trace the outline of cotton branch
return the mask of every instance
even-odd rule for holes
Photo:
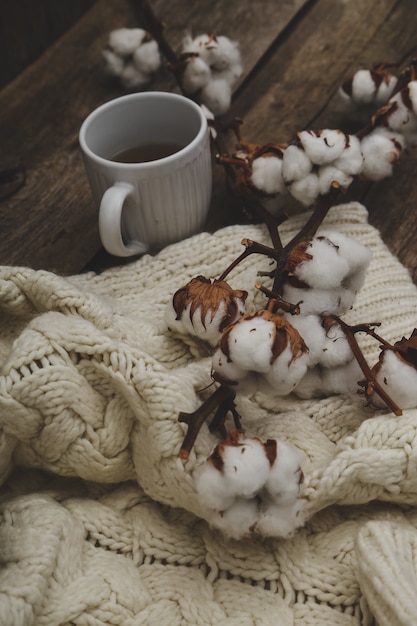
[[[397,416],[402,415],[402,410],[392,399],[378,382],[367,362],[357,342],[355,335],[359,332],[363,332],[375,338],[384,345],[389,345],[384,339],[375,333],[374,327],[380,325],[379,323],[365,324],[360,324],[351,326],[346,323],[337,316],[331,316],[341,327],[345,334],[351,349],[367,381],[367,387],[366,394],[369,395],[369,389],[377,393],[392,412]]]
[[[217,410],[209,427],[212,432],[219,431],[224,437],[224,422],[227,414],[230,410],[233,416],[236,428],[241,429],[239,417],[234,405],[235,392],[228,387],[220,386],[211,394],[209,398],[198,407],[194,412],[190,413],[180,412],[179,417],[180,422],[187,424],[188,428],[181,447],[179,455],[181,459],[187,459],[201,428],[212,412]]]

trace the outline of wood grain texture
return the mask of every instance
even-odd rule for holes
[[[104,75],[101,54],[110,31],[121,26],[132,27],[139,25],[135,3],[123,0],[102,0],[93,6],[76,25],[38,60],[0,93],[0,131],[3,151],[0,161],[0,170],[20,161],[26,170],[26,185],[0,205],[0,262],[55,270],[62,273],[79,272],[101,248],[98,234],[97,213],[89,191],[78,146],[78,134],[81,123],[88,113],[105,101],[125,93],[118,84]],[[238,41],[247,37],[248,19],[257,33],[258,25],[254,9],[249,7],[243,10],[240,2],[213,3],[208,0],[196,4],[179,0],[171,3],[155,3],[155,11],[160,10],[170,27],[166,35],[173,47],[179,46],[187,28],[197,31],[223,31],[223,24],[234,24],[236,13],[240,18],[233,30]],[[249,47],[244,54],[246,73],[250,72],[275,39],[277,31],[282,30],[305,2],[301,0],[286,1],[280,18],[275,22],[268,20],[276,11],[275,2],[264,0],[266,13],[259,12],[259,31],[263,35],[253,52]],[[175,90],[176,84],[166,68],[148,89]]]
[[[76,273],[86,267],[98,268],[122,262],[103,252],[98,236],[97,215],[86,180],[78,144],[79,127],[89,112],[105,101],[124,93],[123,89],[103,73],[101,53],[110,31],[121,26],[143,26],[137,2],[125,0],[96,0],[93,6],[72,28],[37,61],[0,92],[0,131],[2,138],[0,169],[21,162],[26,170],[26,181],[19,191],[0,203],[0,263],[51,269],[65,274]],[[240,42],[244,67],[227,119],[236,116],[243,118],[243,135],[247,140],[261,143],[293,140],[298,129],[328,127],[349,129],[349,122],[341,116],[335,105],[335,95],[343,80],[360,67],[370,67],[380,61],[398,60],[416,43],[417,15],[412,0],[286,0],[261,0],[257,3],[240,0],[202,0],[192,3],[181,0],[153,0],[154,13],[165,22],[165,37],[177,52],[185,33],[213,32],[226,35]],[[417,283],[416,254],[417,216],[416,153],[409,153],[400,164],[393,178],[374,185],[355,183],[345,198],[361,200],[368,207],[371,222],[377,226],[391,249],[411,271]],[[223,170],[215,165],[213,196],[207,228],[212,230],[231,223],[248,221],[241,205],[228,191]],[[163,68],[148,89],[179,90],[169,69]],[[234,139],[229,135],[228,146],[233,149]]]

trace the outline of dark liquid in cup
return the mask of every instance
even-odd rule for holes
[[[141,163],[161,159],[171,155],[181,150],[184,146],[174,143],[148,143],[135,146],[116,153],[110,160],[121,163]]]

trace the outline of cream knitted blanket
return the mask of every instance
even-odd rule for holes
[[[6,626],[55,625],[211,625],[354,626],[359,625],[416,626],[417,616],[417,410],[406,410],[401,417],[368,409],[361,398],[335,396],[320,400],[237,398],[247,435],[289,440],[305,453],[304,471],[307,524],[292,539],[248,543],[229,540],[209,527],[196,497],[191,472],[217,441],[204,426],[186,463],[177,457],[185,429],[177,420],[178,411],[193,411],[208,392],[199,392],[210,383],[210,358],[206,346],[196,340],[175,338],[165,330],[163,318],[166,303],[174,291],[198,273],[215,278],[241,251],[242,237],[269,243],[263,226],[231,226],[211,235],[204,233],[125,266],[106,271],[63,278],[48,272],[12,267],[0,267],[0,473],[2,485],[0,496],[0,624]],[[373,257],[365,285],[347,322],[382,322],[379,333],[393,343],[417,327],[417,292],[407,272],[388,251],[361,205],[353,203],[333,208],[325,222],[372,248]],[[261,308],[264,296],[253,289],[258,271],[268,269],[267,259],[249,257],[229,275],[232,288],[248,290],[253,304]],[[374,339],[364,338],[361,344],[372,365],[380,349]],[[281,229],[284,240],[299,229],[305,216],[291,218]]]

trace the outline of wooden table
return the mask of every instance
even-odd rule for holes
[[[119,83],[104,74],[101,53],[111,30],[120,27],[145,27],[138,0],[96,0],[78,21],[38,59],[0,91],[0,128],[1,144],[0,169],[3,173],[3,193],[12,187],[4,184],[4,173],[17,166],[16,178],[23,182],[19,189],[0,201],[0,263],[52,270],[64,274],[78,273],[86,268],[99,269],[122,261],[103,252],[98,233],[97,212],[88,187],[78,144],[78,131],[83,120],[97,105],[125,93]],[[186,30],[195,35],[206,32],[226,35],[240,43],[244,72],[235,90],[232,107],[225,117],[229,119],[237,116],[243,119],[242,131],[246,140],[259,143],[293,141],[298,130],[309,128],[343,128],[346,122],[335,108],[335,95],[342,82],[358,69],[371,67],[379,62],[397,62],[416,45],[417,17],[414,0],[245,0],[151,0],[152,11],[165,23],[165,38],[178,53]],[[417,283],[417,154],[417,150],[404,156],[393,177],[376,184],[356,182],[350,187],[345,200],[356,199],[366,205],[372,224],[379,228],[385,242],[408,268]],[[230,195],[222,167],[215,165],[213,198],[207,228],[213,230],[228,224],[248,220],[237,200]],[[171,72],[165,67],[147,88],[179,91]]]

